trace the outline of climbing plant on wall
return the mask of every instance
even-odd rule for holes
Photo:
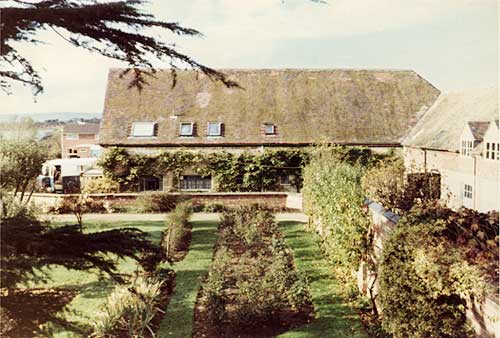
[[[185,169],[189,168],[199,175],[206,177],[211,176],[214,180],[214,191],[264,191],[279,190],[281,177],[291,178],[289,183],[300,190],[302,183],[301,174],[302,168],[309,160],[308,151],[300,149],[284,149],[266,150],[260,153],[244,152],[240,154],[234,154],[226,152],[203,153],[185,150],[171,151],[166,151],[156,155],[130,154],[124,148],[116,147],[110,147],[105,153],[98,164],[103,168],[104,175],[120,183],[123,189],[128,190],[137,189],[137,183],[140,177],[149,176],[159,177],[172,172],[174,179],[178,179]]]

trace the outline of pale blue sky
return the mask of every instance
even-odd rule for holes
[[[151,8],[161,19],[177,21],[205,33],[205,38],[175,37],[166,34],[165,40],[175,42],[182,50],[208,66],[219,68],[368,68],[413,69],[444,92],[484,86],[498,86],[499,66],[498,8],[496,0],[329,0],[326,5],[312,3],[306,0],[210,0],[174,1],[158,0],[152,2]],[[9,96],[0,92],[0,113],[34,112],[102,112],[107,72],[109,67],[124,66],[121,63],[72,47],[50,32],[43,32],[40,37],[49,44],[40,46],[18,45],[41,71],[46,91],[33,102],[30,89],[20,86],[14,88],[14,94]]]

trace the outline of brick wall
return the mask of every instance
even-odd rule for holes
[[[171,193],[172,195],[185,197],[191,200],[194,205],[216,204],[221,204],[225,206],[236,206],[258,204],[274,209],[283,209],[287,208],[287,194],[279,192],[261,192],[255,193],[250,192],[246,193]],[[117,194],[92,194],[87,196],[97,200],[103,200],[111,206],[120,207],[132,206],[137,198],[142,194],[138,193],[119,193]],[[37,193],[32,195],[32,201],[44,210],[57,205],[58,201],[66,196],[72,196],[70,195]]]
[[[78,140],[66,139],[65,134],[63,134],[61,140],[61,144],[62,158],[69,158],[68,149],[75,149],[81,145],[98,144],[99,140],[97,139],[95,134],[79,134]],[[87,148],[87,152],[74,154],[82,158],[90,157],[90,150]]]

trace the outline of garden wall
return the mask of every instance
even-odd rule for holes
[[[379,259],[383,249],[384,243],[394,228],[396,227],[400,217],[397,215],[385,209],[378,203],[371,201],[367,201],[371,219],[371,230],[373,234],[373,254],[370,264],[366,262],[362,263],[358,272],[358,285],[359,289],[364,295],[372,297],[377,305],[378,311],[383,312],[377,299],[379,287],[377,277],[377,272]],[[481,303],[474,300],[469,300],[468,303],[467,317],[472,324],[479,338],[496,338],[500,337],[500,310],[498,298],[495,294],[491,294]],[[370,270],[370,266],[375,268]]]
[[[221,204],[225,206],[236,206],[256,204],[257,203],[273,209],[283,209],[287,208],[287,200],[288,194],[281,192],[272,192],[216,193],[171,193],[171,195],[185,197],[191,200],[193,205],[216,204]],[[85,195],[96,200],[103,200],[111,206],[116,207],[123,207],[132,206],[141,193],[116,193],[112,194],[93,194]],[[36,205],[40,207],[45,211],[54,206],[62,199],[66,196],[77,196],[79,195],[60,194],[36,193],[32,195],[32,200]]]

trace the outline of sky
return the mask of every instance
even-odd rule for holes
[[[345,68],[368,69],[413,69],[443,92],[465,90],[470,88],[498,86],[499,70],[499,15],[497,0],[326,0],[326,4],[305,0],[151,0],[146,9],[155,14],[158,19],[174,21],[202,32],[204,37],[178,37],[171,34],[159,35],[162,40],[170,42],[202,64],[216,68]],[[0,91],[0,114],[29,113],[80,112],[102,113],[108,71],[110,67],[125,67],[126,64],[71,46],[52,31],[43,31],[37,37],[46,43],[35,45],[20,42],[16,46],[40,72],[46,91],[34,98],[29,87],[19,85],[12,88],[14,94],[8,95]],[[156,64],[165,69],[169,64]]]

